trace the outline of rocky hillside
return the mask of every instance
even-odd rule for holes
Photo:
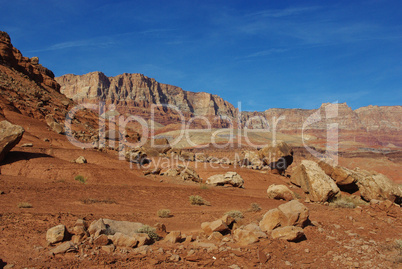
[[[39,119],[47,122],[49,126],[53,122],[57,122],[63,125],[68,111],[77,104],[60,92],[60,85],[56,82],[53,72],[39,64],[39,57],[28,58],[23,56],[21,52],[12,45],[10,37],[6,32],[0,31],[0,121],[8,118],[7,113],[16,113],[33,118]],[[77,114],[72,126],[73,134],[83,131],[88,139],[95,133],[96,123],[96,115],[90,111],[82,111]]]
[[[210,118],[215,118],[214,127],[226,127],[228,122],[224,120],[222,116],[232,118],[235,124],[237,120],[238,110],[231,104],[218,96],[203,92],[196,93],[182,90],[178,87],[158,82],[141,74],[124,74],[109,78],[100,72],[93,72],[80,76],[70,74],[55,78],[60,84],[62,93],[80,103],[85,102],[96,102],[100,100],[117,105],[119,113],[129,113],[149,118],[150,105],[155,104],[168,104],[179,108],[186,117],[203,116]],[[272,108],[262,112],[242,112],[240,118],[240,124],[252,129],[261,128],[268,125],[272,127],[272,120],[284,117],[278,121],[277,130],[282,133],[301,134],[303,127],[306,132],[325,138],[329,124],[337,123],[342,141],[350,141],[369,145],[402,146],[402,141],[398,133],[402,128],[402,106],[383,107],[373,106],[363,107],[354,111],[344,103],[336,105],[324,104],[318,109],[284,109]],[[170,108],[158,109],[157,121],[165,124],[177,122],[179,118]],[[308,118],[310,123],[306,124]]]

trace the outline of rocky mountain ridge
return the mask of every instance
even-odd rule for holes
[[[61,86],[61,92],[79,103],[104,101],[108,104],[115,104],[119,113],[128,113],[145,117],[149,117],[151,104],[165,104],[176,107],[187,117],[205,117],[209,119],[214,118],[216,124],[212,127],[226,127],[230,125],[228,117],[235,126],[239,125],[252,129],[276,126],[276,130],[283,133],[296,134],[301,134],[303,129],[306,133],[312,132],[324,137],[330,124],[337,124],[343,140],[362,142],[372,145],[389,145],[402,146],[402,139],[397,135],[402,129],[402,106],[370,106],[352,110],[346,103],[336,104],[324,104],[318,109],[289,109],[271,108],[262,112],[241,112],[240,118],[238,109],[228,102],[216,95],[203,92],[190,92],[174,86],[157,82],[155,79],[147,77],[141,74],[129,74],[125,73],[114,77],[108,77],[101,72],[94,72],[83,75],[68,74],[55,79]],[[159,108],[156,121],[166,124],[179,121],[179,117],[173,115],[175,111],[169,107]],[[273,120],[278,122],[273,125]]]

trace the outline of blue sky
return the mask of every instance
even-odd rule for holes
[[[203,91],[219,95],[235,105],[240,101],[243,110],[260,111],[270,108],[318,108],[322,102],[345,102],[354,109],[369,105],[402,105],[402,1],[236,1],[52,1],[0,0],[1,14],[0,29],[9,33],[13,43],[26,57],[39,56],[40,63],[52,70],[58,76],[69,73],[82,74],[94,71],[103,71],[108,77],[124,73],[142,73],[160,82],[175,85],[190,91]]]

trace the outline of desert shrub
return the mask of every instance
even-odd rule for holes
[[[168,218],[172,215],[170,215],[170,210],[168,209],[161,209],[160,211],[159,209],[157,213],[158,217],[163,218]]]
[[[159,240],[159,236],[157,235],[156,230],[155,228],[151,227],[148,225],[143,225],[143,226],[139,228],[136,232],[137,233],[144,233],[148,235],[150,239],[154,240],[155,241]]]
[[[249,211],[254,212],[258,212],[262,210],[259,204],[255,203],[251,203]]]
[[[25,202],[21,202],[17,204],[18,208],[32,208],[33,206],[29,203]]]
[[[330,200],[330,205],[337,208],[354,208],[357,206],[361,205],[365,205],[367,203],[362,200],[356,197],[352,196],[346,196],[340,195],[340,196],[333,198],[335,199]]]
[[[188,198],[190,199],[190,203],[193,205],[209,205],[209,203],[200,196],[198,195],[192,195]]]
[[[244,216],[242,212],[237,210],[232,210],[225,213],[225,215],[227,215],[231,217],[236,220],[244,218]]]
[[[200,189],[206,190],[207,188],[208,190],[208,186],[205,184],[200,184]]]
[[[81,175],[76,175],[74,179],[77,181],[78,181],[83,184],[86,184],[86,181],[87,179]]]

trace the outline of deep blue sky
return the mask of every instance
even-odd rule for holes
[[[50,69],[58,76],[69,73],[82,74],[94,71],[103,71],[108,77],[124,73],[142,73],[160,82],[175,85],[190,91],[204,91],[219,95],[237,106],[237,102],[241,101],[243,110],[263,110],[274,107],[291,108],[318,108],[322,102],[345,102],[353,108],[370,105],[402,105],[402,1],[282,1],[77,1],[73,0],[65,1],[0,0],[0,29],[9,33],[14,46],[21,50],[25,57],[39,56],[41,63]]]

